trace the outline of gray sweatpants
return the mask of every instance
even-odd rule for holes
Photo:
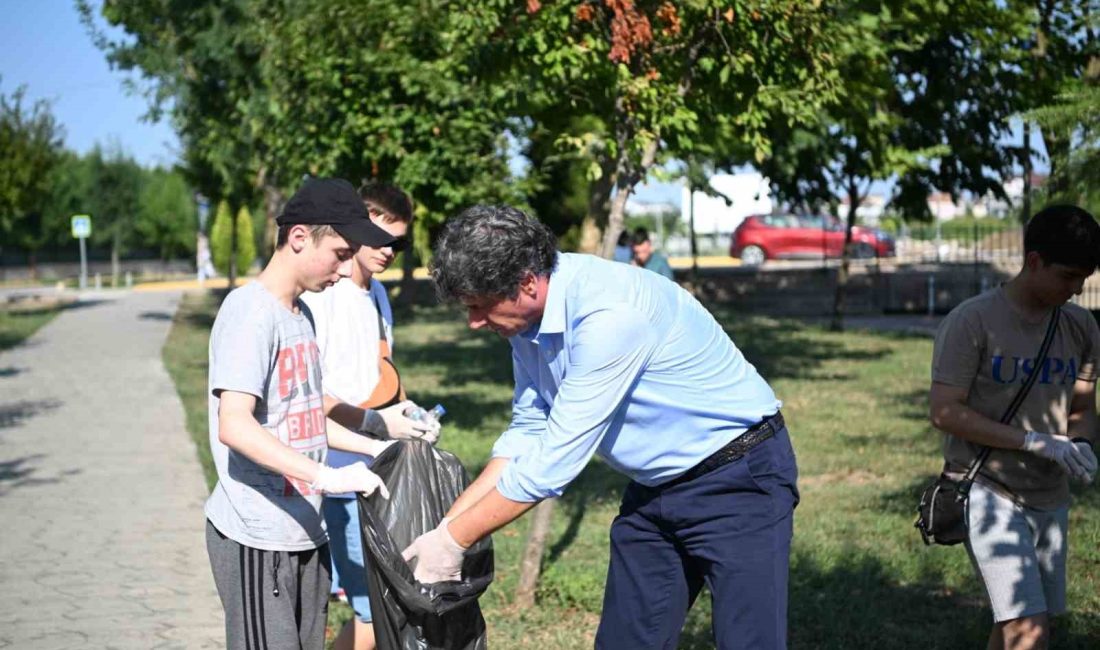
[[[216,585],[225,613],[227,648],[233,650],[323,650],[331,579],[330,559],[327,544],[317,549],[294,552],[261,550],[242,545],[225,537],[207,520],[206,533],[207,548]]]

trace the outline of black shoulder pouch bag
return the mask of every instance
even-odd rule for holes
[[[988,447],[983,447],[962,479],[956,480],[943,473],[923,491],[917,509],[918,517],[914,525],[918,529],[925,544],[954,545],[964,541],[967,536],[966,503],[972,483],[992,450]],[[1056,331],[1060,316],[1060,308],[1056,308],[1052,315],[1032,371],[1024,385],[1019,390],[999,422],[1006,424],[1011,421],[1040,374]]]

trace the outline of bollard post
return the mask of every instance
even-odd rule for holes
[[[933,316],[935,312],[935,277],[934,272],[928,275],[927,283],[928,289],[927,312],[928,316]]]
[[[94,277],[94,287],[96,291],[101,290],[102,286],[102,281],[101,274],[96,273]]]
[[[131,271],[127,271],[125,275],[125,282],[127,289],[132,288],[133,284],[133,277]]]

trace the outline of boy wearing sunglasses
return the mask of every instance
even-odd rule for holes
[[[394,439],[422,439],[433,443],[439,436],[439,423],[411,420],[403,414],[416,405],[407,399],[391,357],[393,337],[393,314],[383,286],[375,276],[390,267],[397,253],[409,247],[406,236],[413,217],[411,200],[405,192],[389,184],[367,183],[358,191],[373,224],[390,235],[390,240],[379,246],[361,246],[354,257],[351,275],[322,292],[302,296],[313,313],[323,373],[326,410],[332,420],[379,440],[377,455]],[[333,646],[336,650],[371,650],[375,645],[355,494],[326,495],[322,508],[328,530],[334,572],[356,615],[340,632]],[[362,461],[370,463],[371,458],[358,454],[329,450],[329,464],[336,467]]]

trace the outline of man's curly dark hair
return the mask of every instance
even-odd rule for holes
[[[474,205],[446,222],[436,244],[430,271],[437,294],[442,301],[458,301],[464,298],[494,297],[514,299],[518,294],[519,286],[529,272],[537,276],[550,276],[556,261],[556,237],[545,225],[519,209],[498,205]]]

